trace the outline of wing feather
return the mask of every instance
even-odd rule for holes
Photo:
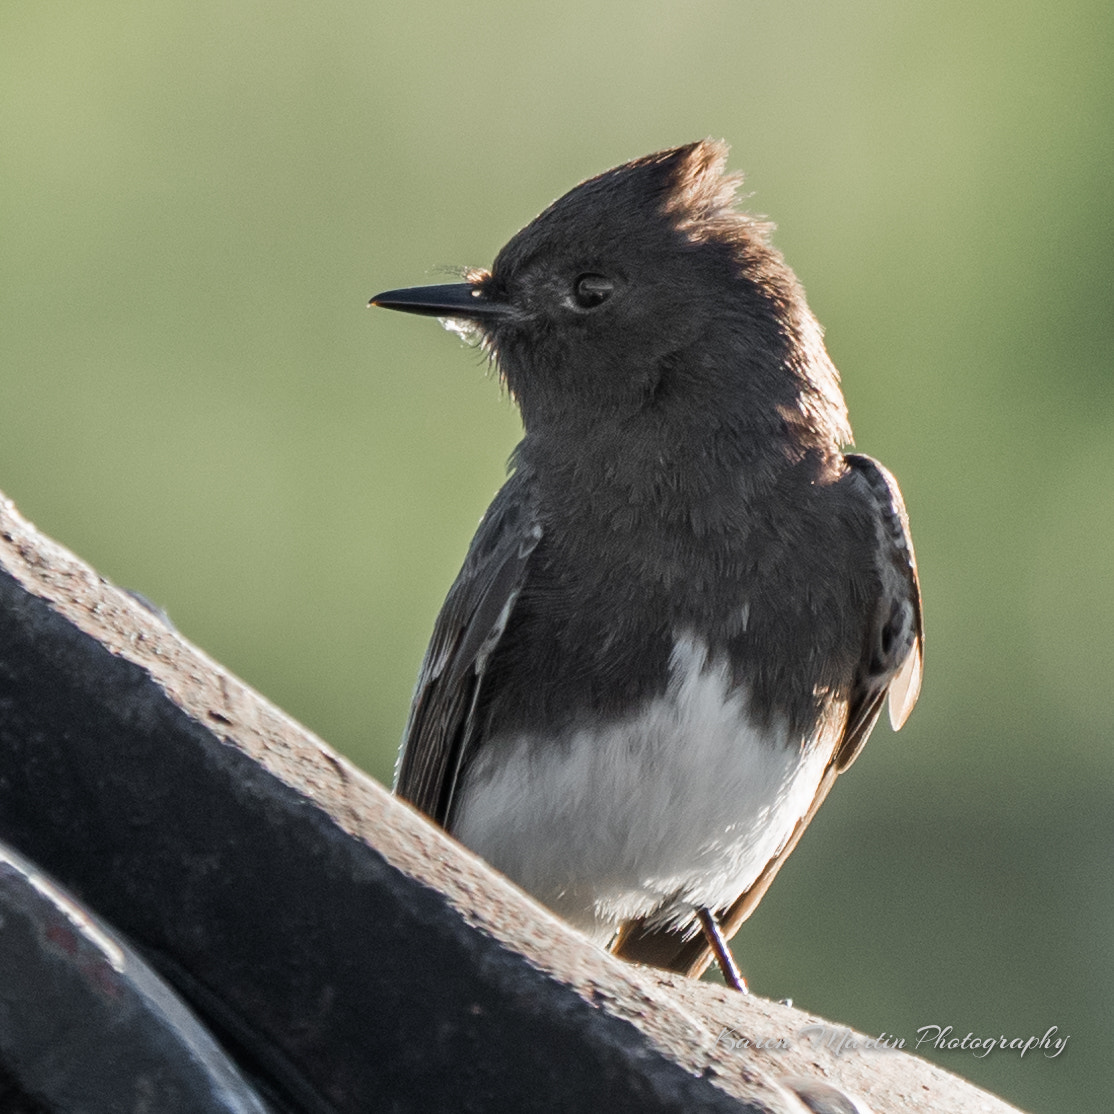
[[[508,480],[487,511],[472,542],[462,568],[442,607],[419,675],[395,775],[394,791],[444,827],[448,820],[457,779],[469,749],[477,743],[474,712],[488,660],[506,627],[525,579],[529,559],[541,537],[527,479],[518,472]]]
[[[876,559],[881,583],[860,665],[853,685],[845,733],[834,760],[840,772],[848,768],[862,750],[880,714],[883,702],[888,694],[891,723],[896,731],[905,723],[919,695],[922,672],[924,634],[919,580],[906,510],[896,479],[878,462],[862,454],[848,454],[844,457],[872,506],[876,533]]]

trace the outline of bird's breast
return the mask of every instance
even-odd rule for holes
[[[451,828],[454,835],[559,914],[603,941],[627,918],[657,914],[666,919],[688,920],[695,905],[721,909],[741,894],[782,847],[811,804],[834,746],[835,733],[818,729],[811,738],[793,738],[784,723],[762,724],[750,713],[748,689],[733,682],[728,662],[712,659],[701,640],[684,633],[675,636],[666,691],[610,720],[583,719],[559,735],[533,730],[486,741],[465,774]]]

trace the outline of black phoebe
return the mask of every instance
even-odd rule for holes
[[[492,357],[520,410],[526,434],[512,456],[512,473],[485,515],[440,614],[422,667],[397,767],[395,791],[568,921],[626,958],[696,975],[716,956],[729,982],[744,988],[724,944],[755,906],[834,782],[863,748],[888,693],[892,724],[901,727],[919,694],[922,653],[921,604],[906,512],[893,476],[870,457],[842,452],[852,437],[838,377],[798,281],[769,241],[770,225],[733,208],[740,176],[723,174],[727,146],[705,140],[648,156],[588,180],[554,203],[503,247],[490,271],[468,271],[465,283],[383,292],[371,304],[445,319],[459,331],[471,331]]]

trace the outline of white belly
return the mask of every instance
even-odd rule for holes
[[[624,920],[655,914],[662,922],[688,922],[695,907],[722,910],[740,896],[781,848],[811,804],[834,746],[833,731],[808,740],[789,739],[784,726],[760,732],[748,712],[746,690],[731,689],[725,663],[709,661],[706,647],[691,638],[678,638],[672,651],[670,687],[637,717],[554,740],[523,736],[486,743],[462,782],[452,829],[455,836],[547,906],[603,943]]]

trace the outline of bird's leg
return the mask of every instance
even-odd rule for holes
[[[745,994],[750,993],[745,979],[742,975],[712,913],[706,908],[698,908],[697,913],[703,931],[716,959],[727,985]]]

